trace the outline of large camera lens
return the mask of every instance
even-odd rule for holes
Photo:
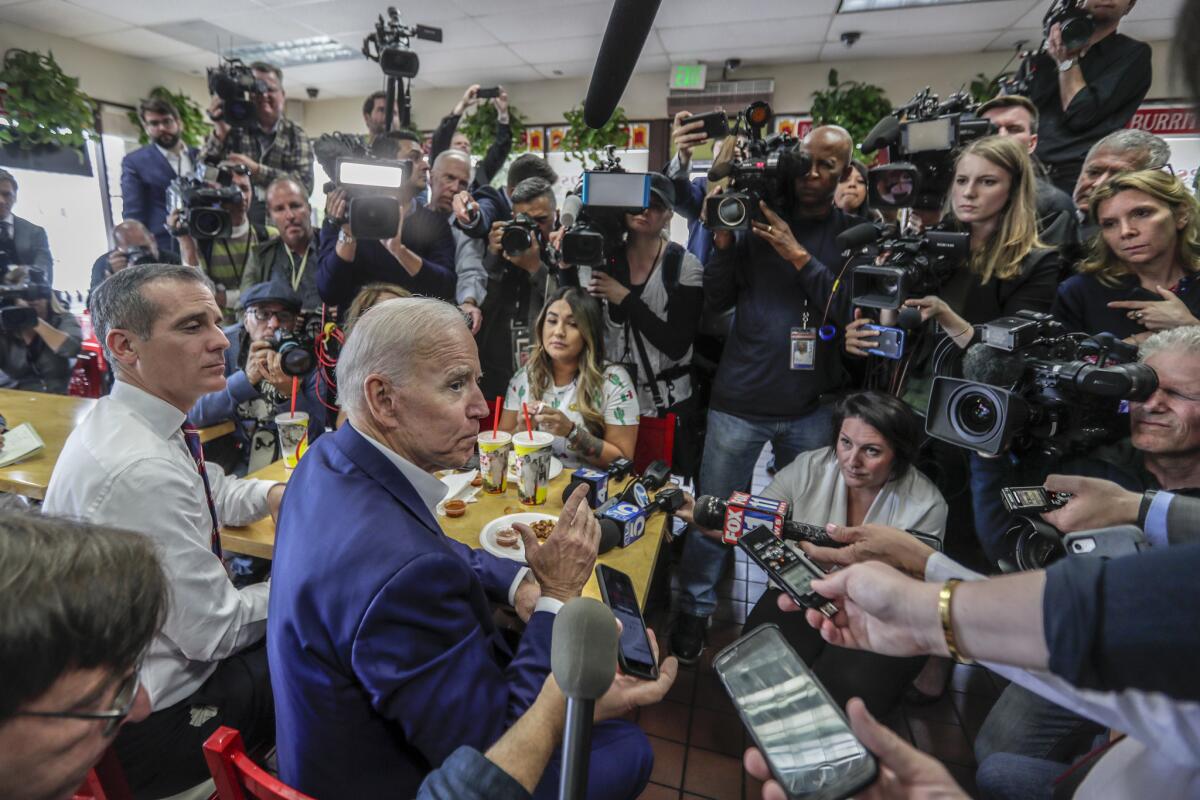
[[[255,107],[253,101],[242,99],[225,101],[222,114],[223,121],[233,126],[242,126],[255,119]]]
[[[992,399],[978,393],[972,393],[965,396],[954,409],[954,418],[956,425],[973,436],[986,436],[994,429],[998,415],[998,411]]]
[[[744,199],[740,197],[729,197],[721,200],[717,207],[717,218],[721,227],[736,228],[744,225],[749,212]]]
[[[201,209],[192,209],[189,215],[190,227],[192,235],[197,238],[215,238],[220,237],[225,228],[229,217],[227,213],[219,209]]]
[[[1061,22],[1061,37],[1063,45],[1067,50],[1076,50],[1081,49],[1087,45],[1091,37],[1095,32],[1095,25],[1091,16],[1084,13],[1077,13],[1069,16]]]
[[[515,225],[508,225],[501,234],[501,246],[504,253],[511,255],[520,255],[533,248],[533,241],[529,230],[523,226]]]

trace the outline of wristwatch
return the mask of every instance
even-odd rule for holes
[[[1064,73],[1068,71],[1076,65],[1077,61],[1075,58],[1068,58],[1059,63],[1057,68],[1060,73]]]

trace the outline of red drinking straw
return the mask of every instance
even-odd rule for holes
[[[492,437],[493,443],[496,439],[498,430],[498,424],[502,406],[501,403],[501,397],[497,396],[496,398]]]
[[[533,439],[532,434],[532,428],[527,404],[523,401],[522,407],[527,428],[527,430],[530,442],[532,443]]]
[[[292,381],[290,417],[294,419],[296,411],[296,398],[298,391],[298,376],[293,376]]]

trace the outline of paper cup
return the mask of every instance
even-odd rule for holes
[[[295,468],[298,458],[298,448],[307,435],[309,418],[307,413],[298,411],[293,414],[289,413],[280,414],[275,417],[275,421],[280,449],[285,465],[285,469],[291,470]]]
[[[519,432],[512,436],[513,447],[516,454],[516,470],[518,477],[518,496],[521,503],[528,505],[538,505],[546,503],[554,435],[547,432],[534,431],[532,437],[526,432]]]
[[[479,455],[479,467],[485,493],[492,494],[502,494],[507,490],[508,456],[512,446],[512,435],[506,432],[498,431],[493,438],[491,430],[479,433],[477,440]]]

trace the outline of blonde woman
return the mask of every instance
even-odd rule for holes
[[[1101,233],[1094,241],[1090,257],[1079,267],[1079,273],[1060,285],[1051,313],[1071,330],[1092,334],[1108,332],[1138,343],[1156,331],[1200,323],[1200,205],[1180,179],[1163,171],[1142,171],[1119,175],[1102,184],[1091,197],[1090,212]]]
[[[527,405],[534,428],[554,434],[553,451],[568,470],[585,465],[605,467],[618,457],[633,458],[637,435],[639,404],[633,383],[624,369],[604,362],[602,309],[598,301],[576,287],[565,287],[553,293],[539,315],[534,330],[534,347],[529,361],[509,382],[499,428],[512,432],[526,429],[521,404]]]
[[[375,282],[364,285],[357,293],[347,311],[344,328],[347,336],[359,317],[369,309],[382,302],[393,299],[411,297],[411,292],[396,284],[381,282]]]

